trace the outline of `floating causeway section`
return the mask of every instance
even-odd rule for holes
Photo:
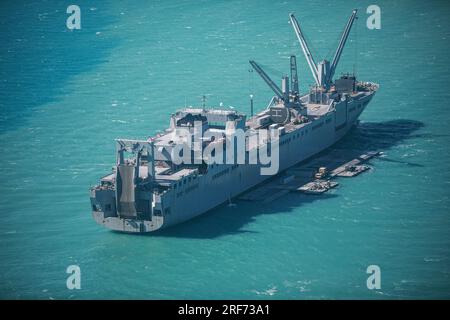
[[[290,192],[301,192],[305,194],[318,195],[322,194],[333,188],[338,187],[338,182],[333,180],[337,177],[354,177],[372,168],[364,163],[375,157],[380,156],[383,152],[371,151],[358,156],[347,162],[348,156],[342,155],[341,151],[336,149],[329,152],[325,155],[317,157],[288,169],[279,176],[245,193],[239,197],[240,200],[251,201],[258,201],[264,203],[268,203],[285,195]],[[326,173],[318,179],[316,175],[320,170],[320,168],[326,168]]]

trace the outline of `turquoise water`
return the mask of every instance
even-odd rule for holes
[[[367,30],[365,10],[373,1],[343,2],[318,1],[303,3],[296,1],[213,1],[103,1],[95,5],[86,1],[76,1],[82,12],[82,29],[71,32],[65,28],[67,1],[2,1],[0,5],[0,154],[0,297],[18,299],[184,298],[315,299],[373,298],[377,299],[450,298],[450,182],[448,60],[450,29],[448,1],[375,1],[382,9],[382,30]],[[363,115],[360,126],[335,147],[344,150],[381,149],[386,155],[373,161],[374,170],[353,179],[339,181],[341,186],[325,196],[315,198],[292,193],[268,205],[236,201],[234,206],[222,206],[201,217],[160,233],[144,236],[117,234],[96,225],[91,217],[88,190],[114,164],[114,137],[145,138],[167,127],[170,114],[186,104],[200,104],[200,95],[207,94],[209,105],[231,105],[240,111],[249,112],[248,94],[253,91],[257,108],[265,106],[272,93],[259,79],[249,77],[249,58],[272,67],[272,75],[288,70],[288,56],[297,53],[302,92],[313,82],[288,21],[288,12],[295,11],[317,58],[330,56],[352,7],[360,8],[360,18],[344,52],[338,73],[355,69],[360,79],[378,82],[382,87]],[[381,267],[381,289],[372,291],[366,288],[366,267],[373,264]],[[66,268],[73,263],[81,267],[81,290],[66,289]]]

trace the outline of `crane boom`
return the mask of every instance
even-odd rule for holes
[[[329,76],[327,80],[331,82],[335,72],[344,47],[347,40],[354,21],[356,19],[357,9],[354,9],[347,23],[341,38],[337,49],[335,54],[331,65],[330,70]]]
[[[319,82],[317,66],[311,53],[301,30],[298,22],[292,12],[289,16],[293,27],[297,37],[299,41],[303,52],[308,64],[311,71],[314,79],[317,85],[320,86],[320,82]]]
[[[295,54],[290,57],[290,70],[291,90],[296,93],[298,94],[299,92],[298,76],[297,71],[297,67]]]
[[[271,79],[264,71],[255,61],[251,60],[249,62],[253,68],[261,77],[274,92],[280,99],[285,100],[285,98],[282,91]]]

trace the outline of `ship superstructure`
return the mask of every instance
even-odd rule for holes
[[[186,221],[207,211],[231,199],[272,177],[260,173],[265,164],[232,163],[222,164],[210,163],[202,156],[205,149],[218,145],[224,149],[230,142],[226,137],[240,129],[252,133],[262,128],[277,132],[276,139],[279,156],[278,173],[308,158],[329,147],[344,136],[357,120],[378,89],[378,84],[357,81],[355,75],[346,74],[333,81],[337,66],[357,13],[354,9],[347,23],[332,62],[324,60],[316,64],[294,14],[289,15],[291,22],[314,79],[315,84],[307,94],[300,95],[295,55],[290,57],[290,76],[283,76],[280,87],[271,79],[259,64],[252,60],[250,64],[273,91],[274,95],[265,110],[247,119],[246,115],[233,110],[208,109],[204,106],[197,108],[186,108],[171,115],[169,128],[154,137],[144,140],[116,139],[116,163],[112,172],[101,179],[99,184],[91,189],[92,214],[97,223],[114,230],[129,232],[150,232]],[[251,152],[273,142],[270,138],[264,141],[248,139],[245,143],[245,160]],[[197,135],[202,138],[192,143],[191,151],[183,153],[183,158],[190,160],[179,163],[179,146]]]

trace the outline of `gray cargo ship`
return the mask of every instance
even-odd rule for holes
[[[279,157],[278,173],[326,149],[342,138],[355,123],[378,89],[376,83],[356,81],[355,75],[346,74],[333,81],[335,72],[350,31],[356,18],[357,11],[353,10],[344,30],[332,61],[315,62],[295,16],[291,13],[290,20],[314,79],[314,84],[308,94],[300,95],[298,82],[296,57],[290,56],[290,75],[282,78],[280,88],[255,61],[249,61],[252,67],[275,93],[266,109],[248,118],[243,114],[233,110],[208,109],[203,106],[199,108],[186,108],[171,115],[169,128],[162,133],[143,141],[122,139],[117,139],[116,163],[111,173],[101,178],[100,183],[90,190],[92,213],[96,222],[108,228],[119,231],[145,233],[168,227],[193,218],[241,194],[270,178],[270,175],[261,175],[261,169],[265,164],[235,163],[217,164],[195,159],[197,152],[218,144],[223,147],[231,142],[225,137],[237,130],[244,130],[250,133],[260,129],[269,129],[277,132],[276,139]],[[174,158],[175,147],[196,135],[199,129],[203,137],[209,132],[223,135],[223,139],[203,139],[193,147],[190,163],[178,163]],[[250,138],[245,141],[245,158],[248,159],[252,150],[274,142],[271,137],[263,141],[252,142]],[[200,123],[200,129],[193,124]]]

